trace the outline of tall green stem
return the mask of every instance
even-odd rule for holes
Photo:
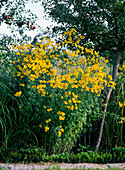
[[[99,135],[97,143],[95,150],[95,152],[97,152],[101,142],[103,131],[104,123],[106,115],[108,103],[109,99],[110,99],[111,93],[113,89],[111,86],[106,96],[105,104],[103,117],[102,120],[101,124],[100,129]],[[112,76],[114,83],[116,81],[116,77],[118,73],[118,69],[120,61],[120,57],[121,55],[119,52],[116,58],[116,61],[113,66],[113,72]]]

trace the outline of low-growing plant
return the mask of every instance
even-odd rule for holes
[[[31,149],[30,145],[28,148],[14,149],[16,148],[1,148],[0,151],[0,162],[19,162],[30,163],[34,162],[35,163],[43,162],[60,163],[64,163],[62,162],[69,163],[81,163],[85,162],[92,163],[107,163],[124,162],[125,160],[125,148],[119,148],[121,149],[116,148],[112,148],[114,149],[110,152],[103,151],[99,152],[90,151],[84,152],[80,152],[76,154],[72,152],[70,153],[66,152],[57,154],[51,154],[51,155],[45,152],[45,151],[46,150],[41,147],[32,147]]]

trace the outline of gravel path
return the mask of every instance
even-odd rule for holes
[[[33,168],[37,170],[37,169],[40,170],[40,169],[43,170],[49,167],[54,168],[52,167],[59,166],[62,168],[60,169],[68,169],[79,168],[77,169],[84,168],[88,168],[95,169],[97,168],[106,169],[110,167],[117,168],[121,168],[125,169],[125,163],[121,163],[105,164],[101,164],[85,163],[69,164],[65,163],[51,164],[52,163],[38,164],[4,164],[0,163],[0,167],[4,167],[8,169],[9,170],[33,170]]]

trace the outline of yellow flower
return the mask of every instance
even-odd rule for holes
[[[48,107],[44,106],[42,106],[46,109]]]
[[[20,86],[25,86],[25,84],[20,84]]]
[[[71,105],[72,101],[70,98],[68,101]]]
[[[108,75],[108,78],[111,80],[113,80],[111,75]]]
[[[64,129],[63,128],[59,130],[63,131],[61,132],[64,132]]]
[[[124,104],[119,101],[119,107],[122,107],[123,105]]]
[[[57,114],[61,114],[61,111],[58,111]]]
[[[51,94],[48,96],[52,97],[54,95]]]
[[[21,72],[17,72],[17,76],[20,76],[21,74]]]
[[[122,117],[122,120],[125,120],[125,117]]]
[[[119,120],[119,123],[123,123],[122,119],[120,122]]]
[[[17,93],[13,96],[17,96],[16,97],[21,95],[22,93],[20,90],[19,92],[15,92]]]
[[[16,55],[20,55],[20,52],[17,52]]]
[[[64,112],[60,113],[63,115],[61,116],[65,116],[65,113]]]
[[[58,135],[61,136],[62,132],[60,131],[58,131]]]
[[[15,64],[16,61],[12,61],[14,62],[11,62],[11,64]]]
[[[69,105],[68,104],[65,100],[64,103],[65,105]]]
[[[11,48],[14,49],[14,47],[15,46],[11,45]]]
[[[52,120],[50,119],[45,122],[48,123]]]
[[[59,116],[59,120],[64,120],[65,118],[66,117]]]
[[[23,75],[19,77],[21,78],[25,77],[23,76]]]
[[[65,96],[68,97],[68,92],[65,92]]]
[[[72,31],[76,32],[76,29],[75,28],[71,28],[71,32],[74,32]]]
[[[31,86],[31,88],[36,88],[35,84],[34,86]]]
[[[108,63],[109,61],[107,59],[103,62]]]
[[[84,38],[81,34],[80,37],[79,35],[80,39],[84,39]]]
[[[42,128],[42,125],[40,123],[39,127]]]
[[[51,108],[46,110],[48,111],[47,112],[54,110]]]
[[[47,132],[49,129],[50,128],[46,126],[45,128],[45,132]]]
[[[74,110],[74,106],[72,105],[70,109],[73,110]]]
[[[76,107],[75,105],[75,109],[78,109],[77,105]]]
[[[33,81],[36,79],[33,78],[29,78]]]

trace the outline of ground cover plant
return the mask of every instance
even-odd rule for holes
[[[95,152],[92,150],[86,148],[82,149],[78,149],[77,151],[69,153],[70,152],[57,153],[51,154],[47,153],[43,147],[32,146],[28,146],[25,148],[1,148],[0,151],[0,162],[7,163],[19,163],[17,162],[24,163],[43,163],[47,162],[52,163],[81,163],[85,162],[90,163],[116,163],[114,162],[120,163],[124,163],[125,159],[125,149],[124,147],[120,147],[112,148],[112,150],[108,151],[104,150],[96,152]]]
[[[91,49],[87,49],[80,45],[80,42],[83,37],[77,33],[75,29],[72,28],[71,30],[66,32],[62,35],[63,43],[60,45],[52,41],[46,37],[43,37],[42,42],[34,45],[28,44],[24,44],[12,46],[12,50],[8,60],[7,61],[8,63],[5,68],[5,61],[2,60],[1,65],[1,84],[0,88],[1,92],[1,108],[0,112],[1,116],[1,122],[0,120],[2,134],[1,135],[1,147],[15,147],[20,148],[30,144],[42,146],[47,152],[52,153],[66,151],[70,151],[72,148],[80,133],[84,128],[88,114],[94,114],[98,117],[103,115],[103,111],[100,111],[100,107],[104,107],[103,96],[101,96],[101,92],[106,84],[107,88],[112,87],[115,89],[115,84],[112,79],[112,75],[107,75],[105,67],[108,62],[104,57],[100,57],[98,53]],[[69,45],[73,47],[73,50],[68,50]],[[5,98],[9,98],[8,102],[6,102]]]

